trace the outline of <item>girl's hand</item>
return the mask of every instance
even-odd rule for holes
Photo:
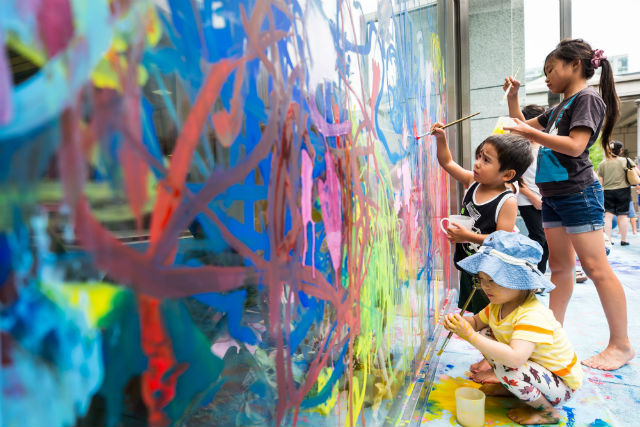
[[[507,97],[511,99],[517,98],[519,88],[520,88],[521,83],[513,77],[510,76],[505,78],[505,82],[503,86],[503,92],[504,90],[505,92],[511,83],[511,89],[510,87],[508,94],[507,92]]]
[[[447,237],[450,242],[455,243],[469,242],[471,235],[472,237],[474,233],[454,222],[450,222],[450,224],[447,230]]]
[[[444,326],[448,331],[453,332],[461,338],[468,341],[475,332],[475,331],[469,322],[458,314],[456,313],[450,313],[445,316],[444,321]]]
[[[516,122],[516,126],[504,126],[503,129],[510,132],[521,135],[533,141],[534,134],[535,136],[536,129],[530,126],[523,121],[517,118],[512,118]]]
[[[435,138],[437,143],[442,143],[446,144],[447,143],[445,131],[441,128],[444,126],[442,123],[438,122],[434,124],[433,124],[430,130]]]

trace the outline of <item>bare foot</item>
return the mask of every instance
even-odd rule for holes
[[[495,374],[493,369],[489,369],[491,370],[474,373],[469,377],[474,382],[482,384],[500,384],[499,380]]]
[[[610,345],[600,353],[580,362],[584,365],[596,369],[608,371],[618,369],[630,361],[635,355],[633,348],[629,347],[626,349],[621,349]]]
[[[491,365],[489,363],[486,359],[482,359],[482,360],[470,365],[470,370],[473,374],[474,373],[485,371],[492,369]]]
[[[521,407],[511,409],[507,411],[507,416],[512,420],[522,425],[543,424],[558,424],[560,421],[560,414],[555,410],[547,409],[537,410],[529,406]]]
[[[485,384],[480,387],[480,390],[484,392],[486,396],[496,396],[511,397],[515,396],[502,384]]]

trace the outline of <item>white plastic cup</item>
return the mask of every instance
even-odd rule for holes
[[[483,427],[485,420],[485,394],[478,389],[470,387],[461,387],[455,390],[456,410],[456,416],[459,424],[466,427]]]
[[[506,116],[502,116],[498,118],[498,119],[492,134],[507,134],[511,132],[504,130],[504,126],[514,126],[517,124],[513,118]]]
[[[448,217],[442,218],[440,222],[440,227],[445,234],[447,232],[447,228],[451,223],[455,223],[460,226],[471,231],[474,224],[474,219],[468,216],[462,215],[451,215]],[[444,223],[445,221],[449,223],[445,227]]]

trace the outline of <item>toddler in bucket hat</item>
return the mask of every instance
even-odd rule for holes
[[[562,327],[551,311],[537,299],[534,290],[551,291],[555,286],[536,268],[542,254],[542,248],[538,243],[518,233],[496,231],[487,236],[478,252],[459,262],[460,267],[472,274],[477,274],[482,289],[486,294],[490,302],[483,310],[473,316],[462,317],[456,313],[448,313],[444,319],[444,327],[467,341],[481,352],[494,371],[493,379],[499,384],[483,384],[480,389],[490,396],[515,396],[528,405],[507,410],[507,416],[519,424],[550,424],[560,422],[560,414],[555,407],[570,399],[583,382],[583,372],[577,356]]]
[[[458,262],[459,267],[472,274],[484,273],[491,277],[494,282],[503,287],[511,289],[551,291],[556,287],[538,270],[537,265],[544,253],[540,244],[521,234],[508,232],[499,230],[490,234],[485,240],[477,253]]]

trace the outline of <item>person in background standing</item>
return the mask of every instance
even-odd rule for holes
[[[638,228],[638,216],[640,216],[640,207],[638,204],[638,195],[640,192],[640,184],[638,185],[631,185],[630,188],[631,201],[629,213],[629,219],[631,226],[633,235],[637,234]],[[635,169],[636,173],[640,176],[640,170],[638,166],[640,159],[637,155],[635,161],[636,166]],[[628,149],[624,149],[623,152],[624,157],[629,157],[629,153]]]
[[[542,223],[542,197],[538,188],[535,182],[539,144],[532,142],[531,146],[534,160],[522,177],[520,183],[520,189],[517,199],[518,208],[521,216],[528,230],[528,237],[540,244],[543,250],[542,258],[538,264],[538,268],[542,273],[546,272],[547,261],[549,256],[549,251]],[[523,117],[527,120],[540,116],[546,110],[541,106],[532,104],[525,106],[522,110]]]
[[[623,144],[619,141],[613,140],[610,144],[610,153],[607,153],[607,159],[598,166],[597,173],[599,180],[603,183],[604,194],[605,216],[605,233],[611,241],[612,220],[614,215],[617,217],[618,227],[620,232],[621,240],[620,244],[623,246],[629,245],[627,238],[629,209],[631,198],[629,187],[626,177],[626,170],[627,158],[621,155]]]

